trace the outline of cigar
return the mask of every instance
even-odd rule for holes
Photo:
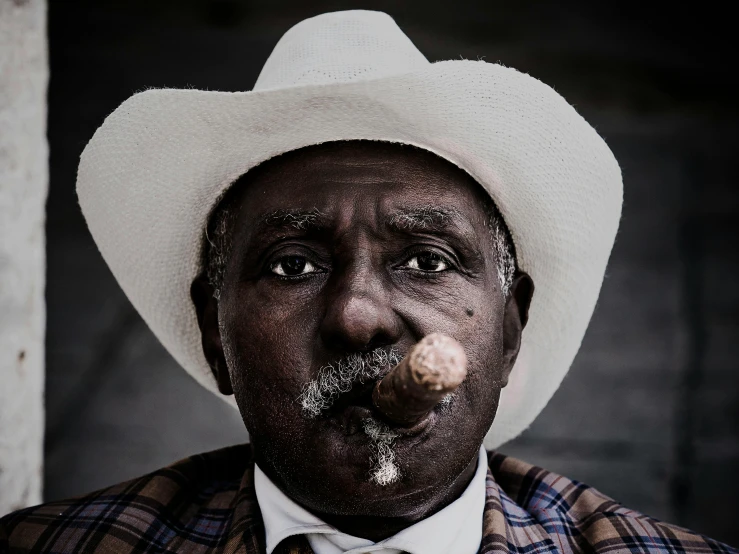
[[[375,408],[388,420],[403,427],[409,427],[420,421],[447,395],[454,391],[466,377],[466,356],[462,347],[455,339],[439,333],[428,335],[412,347],[403,360],[380,381],[375,386],[372,397]]]

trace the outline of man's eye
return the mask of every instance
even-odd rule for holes
[[[410,269],[418,270],[428,272],[440,272],[449,269],[450,265],[442,256],[432,252],[422,252],[412,257],[405,263],[403,267]]]
[[[270,270],[275,274],[281,276],[296,276],[319,272],[318,268],[304,257],[295,255],[293,256],[286,256],[279,259],[270,266]]]

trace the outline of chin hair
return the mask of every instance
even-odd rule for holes
[[[372,468],[370,471],[370,481],[382,486],[386,486],[397,482],[401,476],[401,472],[395,461],[395,453],[392,447],[392,443],[399,435],[393,431],[386,425],[372,418],[368,418],[363,421],[363,425],[364,431],[373,442],[375,452],[372,458]]]

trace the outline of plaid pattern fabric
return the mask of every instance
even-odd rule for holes
[[[191,457],[143,477],[72,500],[52,502],[16,512],[0,519],[0,553],[133,553],[137,552],[259,554],[265,552],[264,528],[253,485],[253,466],[248,444]],[[673,554],[696,553],[738,553],[735,549],[686,530],[665,524],[623,507],[590,487],[512,458],[492,453],[490,458],[480,554],[509,552],[521,554],[616,553]],[[278,554],[313,554],[305,537],[291,537],[277,547]]]

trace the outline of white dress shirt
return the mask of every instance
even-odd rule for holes
[[[254,480],[256,495],[262,513],[266,534],[266,544],[267,554],[271,554],[276,546],[287,537],[295,535],[305,535],[315,554],[398,554],[405,552],[412,554],[477,554],[482,537],[482,523],[485,500],[487,461],[485,450],[481,447],[476,471],[470,483],[461,496],[443,509],[388,538],[377,543],[343,533],[301,507],[286,495],[256,466]]]

